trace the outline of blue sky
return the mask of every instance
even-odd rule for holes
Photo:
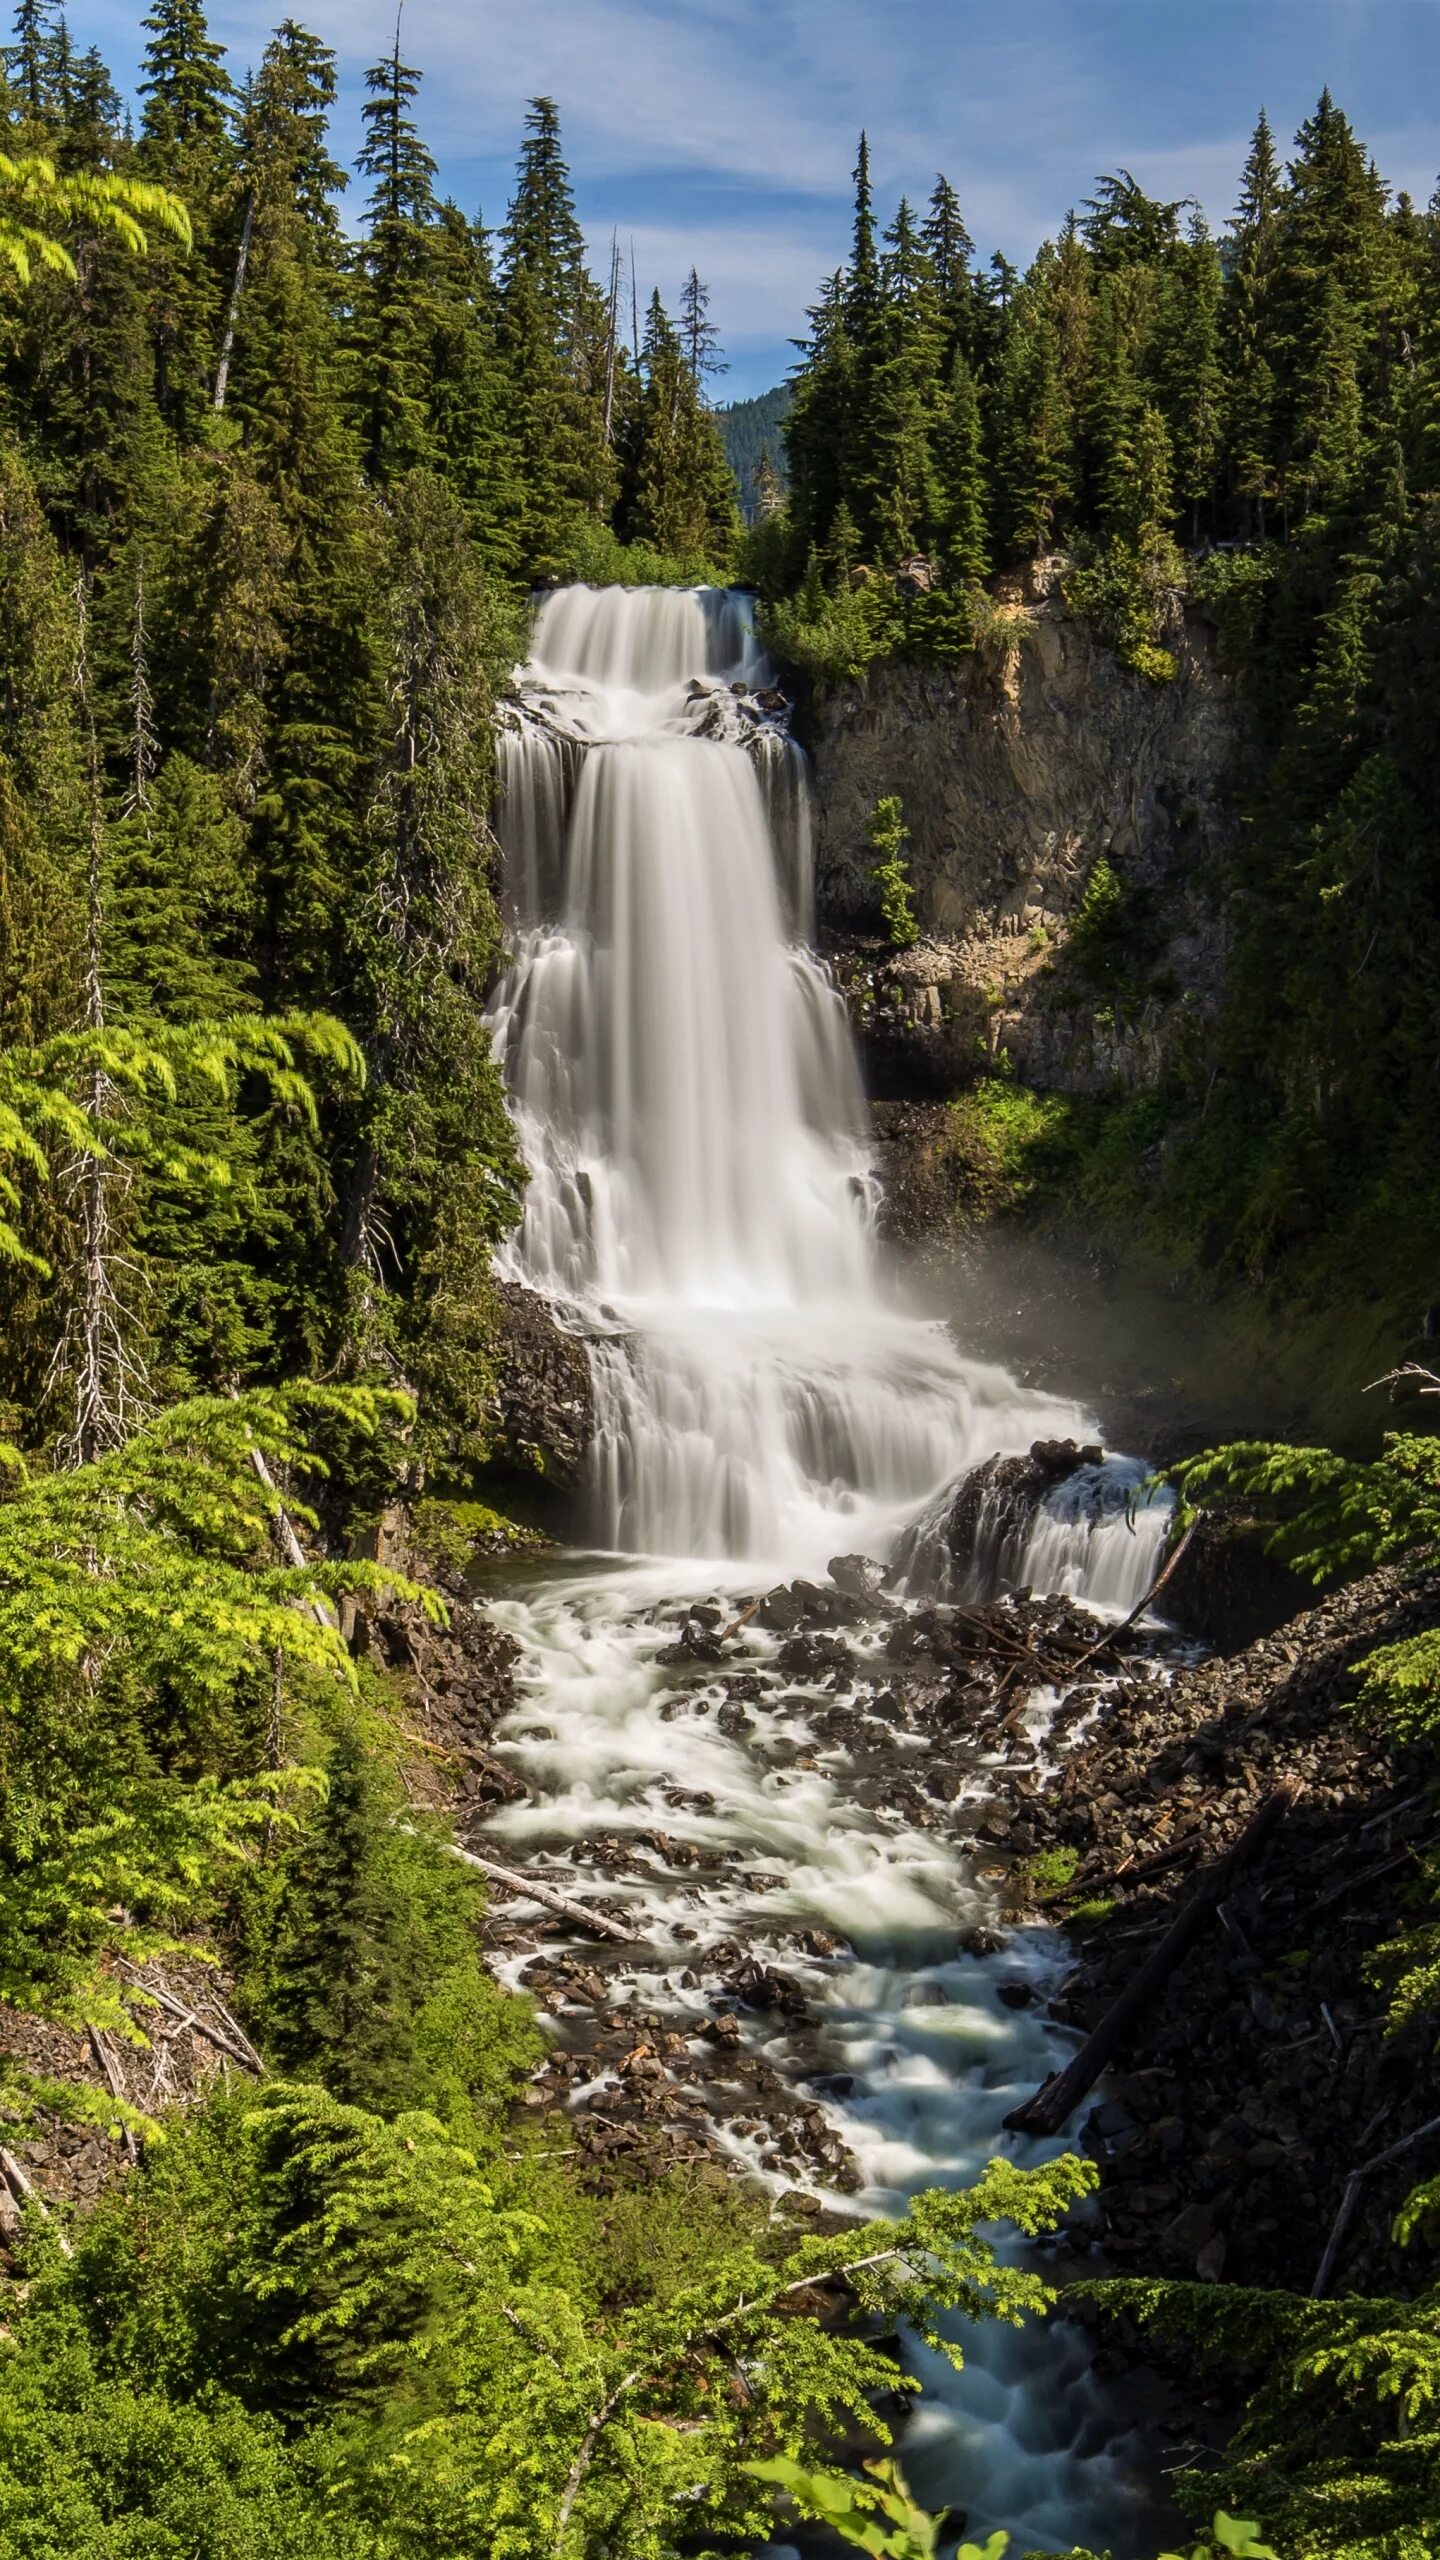
[[[581,210],[602,269],[613,224],[635,249],[642,299],[654,282],[672,299],[692,258],[709,284],[732,364],[722,396],[759,391],[781,378],[819,280],[844,257],[856,132],[866,124],[884,211],[903,190],[922,200],[942,167],[955,184],[979,247],[1023,262],[1102,171],[1128,166],[1155,194],[1197,196],[1217,228],[1229,212],[1249,132],[1262,102],[1285,142],[1327,81],[1393,184],[1427,200],[1440,170],[1440,0],[925,0],[524,0],[407,0],[403,50],[426,74],[421,120],[449,193],[493,222],[503,214],[525,98],[542,91],[557,98]],[[288,0],[288,6],[338,50],[342,67],[341,156],[354,146],[365,65],[390,44],[394,0]],[[97,41],[123,85],[133,77],[144,1],[74,0],[71,24],[82,42]],[[287,0],[211,0],[212,26],[243,69]]]

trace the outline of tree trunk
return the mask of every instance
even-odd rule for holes
[[[255,203],[253,189],[247,198],[213,395],[213,411],[219,415],[225,408],[230,367],[253,232]]]

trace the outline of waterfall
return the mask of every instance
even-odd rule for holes
[[[833,1674],[787,1667],[751,1722],[730,1696],[738,1667],[756,1697],[781,1640],[748,1622],[712,1679],[672,1661],[675,1605],[755,1592],[780,1574],[820,1576],[839,1550],[890,1557],[932,1591],[975,1569],[989,1592],[1025,1579],[1124,1610],[1147,1589],[1163,1522],[1157,1505],[1129,1524],[1139,1464],[1097,1457],[1090,1418],[963,1354],[898,1294],[878,1245],[866,1114],[844,1007],[805,938],[811,909],[808,774],[739,594],[576,589],[544,600],[500,744],[510,962],[490,1023],[531,1179],[504,1263],[586,1341],[596,1392],[592,1533],[611,1554],[507,1574],[491,1608],[518,1643],[517,1703],[494,1737],[524,1791],[489,1819],[507,1862],[555,1859],[567,1893],[623,1891],[636,1913],[637,1956],[607,1959],[606,2001],[667,2020],[688,2056],[708,2014],[702,1951],[737,1941],[802,1984],[814,2022],[792,2034],[774,2017],[753,2024],[766,2064],[807,2089],[852,2153],[863,2183],[850,2208],[894,2212],[915,2189],[967,2180],[1010,2142],[1003,2119],[1060,2057],[1042,2002],[1065,1960],[1047,1931],[1018,1932],[1004,1957],[964,1951],[962,1933],[991,1903],[956,1844],[877,1798],[864,1773],[885,1723],[837,1740],[829,1718],[874,1695],[859,1660]],[[1154,2548],[1133,2525],[1131,2475],[1116,2413],[1091,2379],[1078,2333],[980,2329],[960,2374],[912,2340],[925,2391],[905,2446],[920,2493],[1030,2547]],[[783,2188],[761,2132],[732,2127],[720,2098],[715,2138],[752,2172]],[[1074,1486],[1036,1472],[1033,1442],[1084,1443]],[[995,1470],[1039,1493],[998,1513],[985,1497]],[[1019,2009],[1005,1993],[1018,1970],[1035,1995]],[[602,2081],[569,2103],[610,2102]],[[617,1872],[606,1842],[635,1849]]]
[[[959,1354],[946,1332],[898,1304],[877,1255],[866,1118],[848,1024],[830,977],[797,936],[810,912],[806,771],[755,639],[749,599],[728,591],[570,589],[543,601],[503,751],[502,832],[515,955],[491,1015],[532,1180],[508,1267],[559,1303],[590,1340],[597,1399],[594,1534],[612,1549],[820,1570],[839,1546],[885,1554],[901,1526],[962,1469],[1085,1425],[1083,1415]]]

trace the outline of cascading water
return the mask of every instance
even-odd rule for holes
[[[713,1714],[723,1692],[665,1678],[654,1603],[822,1572],[838,1548],[880,1557],[964,1469],[1048,1435],[1094,1437],[1086,1416],[960,1354],[944,1329],[911,1315],[892,1290],[877,1249],[864,1107],[844,1012],[824,971],[799,940],[810,908],[805,763],[786,733],[743,597],[729,593],[569,589],[543,602],[502,755],[502,834],[514,959],[491,1016],[531,1181],[507,1263],[587,1339],[598,1407],[591,1522],[599,1546],[646,1562],[553,1575],[495,1603],[522,1644],[522,1704],[499,1736],[530,1795],[495,1822],[529,1857],[564,1854],[569,1891],[615,1890],[586,1841],[663,1836],[732,1863],[716,1882],[660,1871],[636,1901],[644,1934],[675,1961],[631,1976],[634,1997],[686,2009],[676,1983],[697,1941],[743,1934],[797,1971],[794,1933],[809,1918],[845,1934],[847,1953],[799,1968],[853,2092],[829,2106],[880,2207],[913,2187],[965,2177],[1005,2143],[1000,2120],[1054,2052],[1054,2031],[998,2002],[992,1968],[955,1950],[982,1903],[959,1854],[900,1817],[847,1800],[842,1764],[809,1729],[819,1683],[793,1682],[784,1717],[750,1740]],[[929,2372],[918,2443],[925,2489],[969,2506],[972,2529],[1005,2524],[1026,2543],[1125,2535],[1123,2496],[1077,2348],[984,2334],[961,2380]],[[1124,1610],[1147,1589],[1164,1523],[1142,1512],[1135,1535],[1071,1498],[1037,1519],[1025,1559],[1032,1576]],[[1010,1956],[1042,1984],[1057,1961],[1052,1940],[1030,1932]]]
[[[752,709],[764,678],[743,599],[725,592],[570,589],[540,607],[520,726],[506,737],[503,825],[521,936],[493,1017],[532,1177],[512,1260],[516,1275],[572,1306],[596,1343],[598,1539],[628,1552],[767,1561],[791,1571],[821,1569],[839,1541],[881,1553],[929,1495],[975,1461],[1077,1423],[1073,1410],[1019,1389],[1003,1372],[962,1360],[945,1332],[894,1305],[877,1266],[863,1102],[842,1005],[818,963],[790,938],[781,873],[791,870],[791,908],[807,903],[794,858],[806,851],[799,755],[781,729]],[[790,846],[773,843],[761,775],[793,822]]]

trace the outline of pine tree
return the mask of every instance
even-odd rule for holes
[[[455,501],[434,478],[418,473],[395,487],[388,510],[383,582],[385,719],[365,828],[366,865],[346,918],[347,973],[362,1010],[369,1075],[348,1170],[340,1248],[351,1273],[356,1349],[366,1364],[397,1365],[422,1388],[429,1430],[475,1456],[484,1444],[480,1418],[489,1370],[488,1254],[511,1220],[518,1168],[497,1069],[473,1032],[500,943],[492,890],[493,694],[499,649],[486,590]],[[409,1315],[393,1298],[397,1278],[410,1281]]]
[[[756,520],[762,523],[769,522],[784,512],[787,504],[786,487],[766,445],[762,445],[755,471],[754,483]]]
[[[680,559],[707,559],[725,567],[738,530],[734,482],[716,422],[706,407],[683,345],[656,291],[652,294],[642,352],[644,391],[635,417],[633,438],[621,503],[621,523],[628,536]]]
[[[799,343],[801,362],[793,377],[793,399],[783,427],[790,483],[791,510],[800,538],[808,549],[824,543],[844,493],[843,459],[849,448],[855,393],[856,353],[846,318],[846,287],[843,272],[829,278],[820,301],[809,311],[811,337]]]
[[[50,40],[53,0],[18,0],[12,24],[14,41],[3,53],[4,68],[27,125],[40,128],[58,121],[50,76],[51,68]]]
[[[963,588],[975,587],[984,581],[990,564],[988,541],[988,477],[984,454],[978,386],[963,353],[958,347],[952,359],[946,397],[934,430],[935,511],[938,537],[950,583]]]
[[[1162,276],[1155,327],[1154,371],[1174,454],[1176,499],[1188,516],[1191,542],[1199,541],[1203,516],[1214,491],[1224,429],[1224,381],[1221,358],[1221,311],[1224,281],[1219,255],[1201,217],[1194,217],[1189,235]]]
[[[1280,171],[1267,118],[1261,111],[1243,173],[1239,201],[1230,234],[1229,289],[1224,301],[1222,345],[1227,392],[1226,440],[1231,481],[1240,504],[1243,531],[1265,538],[1267,502],[1275,495],[1274,409],[1276,390],[1272,358],[1273,296],[1281,190]]]
[[[397,26],[395,50],[367,73],[368,100],[363,110],[364,137],[356,166],[373,182],[368,211],[371,228],[362,261],[364,288],[356,330],[362,442],[369,471],[377,481],[400,475],[431,460],[427,370],[430,286],[429,235],[438,213],[433,188],[436,165],[410,113],[422,76],[400,58]]]
[[[860,528],[862,541],[877,560],[890,564],[928,543],[935,517],[930,438],[935,414],[937,373],[942,330],[930,266],[907,202],[903,200],[885,237],[885,253],[875,286],[876,302],[857,353],[856,382],[845,461],[845,495]]]
[[[996,506],[1004,549],[1019,556],[1041,554],[1058,542],[1074,487],[1075,416],[1064,386],[1055,301],[1057,259],[1053,251],[1043,251],[1011,298],[997,390]]]
[[[1383,186],[1327,90],[1299,133],[1278,231],[1274,295],[1276,408],[1281,497],[1291,526],[1299,525],[1312,504],[1330,514],[1359,469],[1361,454],[1358,420],[1362,410],[1377,424],[1381,408],[1393,408],[1394,387],[1384,379],[1379,357],[1396,280],[1394,254],[1385,223]]]
[[[708,380],[730,370],[721,352],[720,331],[709,319],[709,293],[692,265],[681,295],[679,336],[686,363],[698,390],[703,394]]]
[[[937,176],[921,235],[941,307],[954,333],[961,335],[969,318],[973,287],[972,266],[976,246],[965,225],[957,194],[944,174]]]
[[[329,154],[327,126],[337,87],[334,54],[288,19],[266,46],[258,76],[247,94],[240,125],[240,156],[243,198],[230,271],[230,285],[212,403],[217,413],[226,409],[230,372],[252,259],[299,254],[311,269],[340,269],[342,254],[340,226],[330,197],[348,184],[346,174]]]
[[[200,151],[216,151],[226,138],[229,103],[234,95],[233,84],[224,69],[225,48],[211,38],[201,0],[155,0],[151,12],[141,21],[148,37],[138,89],[144,99],[141,138],[168,161],[184,162]]]
[[[167,423],[191,438],[210,407],[217,347],[223,323],[229,261],[218,238],[230,202],[235,172],[230,110],[236,93],[224,66],[224,48],[211,38],[201,0],[158,0],[143,24],[149,36],[139,86],[144,101],[139,148],[140,163],[183,195],[195,229],[192,255],[183,261],[168,257],[155,261],[150,278],[151,325],[155,342],[157,400]]]
[[[881,299],[880,270],[867,135],[862,129],[853,181],[855,189],[851,255],[847,278],[845,305],[847,325],[857,343],[863,342],[878,313]]]
[[[502,234],[501,337],[507,372],[509,445],[527,466],[520,525],[521,556],[532,570],[563,558],[567,531],[578,516],[605,517],[614,499],[615,469],[607,420],[613,393],[614,338],[610,306],[589,277],[554,102],[540,97],[529,105],[514,194]]]

